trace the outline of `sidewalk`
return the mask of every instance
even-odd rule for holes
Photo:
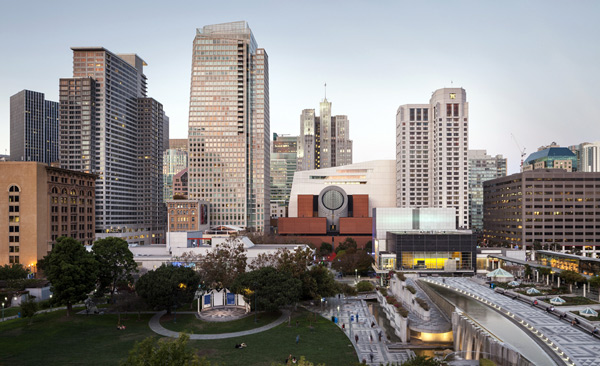
[[[361,299],[349,298],[345,300],[334,298],[329,298],[329,309],[320,312],[318,306],[313,309],[329,320],[333,316],[338,317],[338,325],[341,329],[343,323],[345,333],[351,341],[355,348],[360,362],[366,360],[368,365],[379,366],[380,364],[395,363],[399,364],[407,360],[415,354],[409,350],[403,350],[399,352],[390,352],[387,346],[387,338],[384,330],[378,325],[373,315],[369,312],[368,307],[365,301]],[[382,342],[379,341],[379,333],[382,332]],[[354,321],[351,323],[351,316],[354,316]],[[374,327],[370,327],[372,323],[376,323]],[[356,336],[358,336],[358,342],[356,342]],[[372,362],[371,355],[373,356]]]

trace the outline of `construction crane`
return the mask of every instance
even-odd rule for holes
[[[520,152],[521,156],[521,162],[520,166],[521,168],[521,172],[523,169],[524,158],[526,155],[524,146],[522,149],[521,147],[517,140],[515,136],[511,132],[511,136],[518,148]]]

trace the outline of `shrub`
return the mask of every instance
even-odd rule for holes
[[[379,292],[385,297],[387,297],[387,289],[385,288],[379,288]]]
[[[399,280],[404,281],[406,281],[406,276],[401,272],[397,272],[396,274]]]
[[[396,309],[399,314],[404,318],[407,318],[408,316],[408,311],[401,305],[399,305]]]
[[[33,318],[38,309],[38,304],[32,300],[27,300],[21,304],[21,313],[22,317],[27,318]]]
[[[413,294],[416,294],[416,290],[413,286],[409,285],[406,286],[406,287],[408,291],[409,291]]]
[[[364,292],[373,291],[374,287],[374,286],[371,282],[367,281],[360,281],[356,286],[357,291],[360,292]]]
[[[425,300],[420,298],[416,298],[417,303],[426,311],[428,311],[430,309],[429,305]]]

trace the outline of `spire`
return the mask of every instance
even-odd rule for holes
[[[326,101],[326,81],[324,85],[325,93],[325,98],[324,98]]]

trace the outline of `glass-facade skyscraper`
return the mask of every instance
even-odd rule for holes
[[[188,190],[189,198],[210,201],[210,223],[216,225],[231,225],[245,227],[250,230],[263,231],[269,227],[270,173],[270,141],[268,56],[264,49],[259,48],[248,24],[244,21],[205,26],[197,30],[193,45],[193,50],[189,121],[189,153]]]
[[[270,162],[271,166],[270,172],[271,190],[271,203],[279,207],[283,207],[287,208],[289,203],[293,180],[297,162],[297,136],[285,136],[274,133],[273,136],[271,156]]]
[[[58,161],[59,155],[59,103],[46,100],[44,93],[28,90],[23,90],[10,97],[10,159],[14,161],[34,161],[49,164]]]
[[[507,176],[507,159],[500,155],[493,156],[487,155],[485,150],[468,150],[469,172],[469,205],[470,227],[473,231],[480,232],[483,230],[483,202],[484,198],[483,185],[484,182],[492,179]]]

